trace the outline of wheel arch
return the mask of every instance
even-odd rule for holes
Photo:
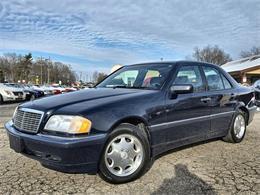
[[[237,111],[238,109],[242,111],[246,114],[246,124],[248,125],[249,116],[249,112],[247,108],[245,107],[247,106],[241,105],[239,107],[238,105]]]
[[[111,134],[112,131],[120,125],[125,123],[126,124],[130,124],[138,127],[145,132],[145,134],[147,137],[149,144],[151,144],[151,138],[149,130],[148,123],[145,119],[139,116],[130,116],[122,118],[116,122],[109,128],[108,135]],[[102,152],[100,154],[98,162],[98,165],[100,165],[101,160],[103,152],[105,151],[105,147],[103,147]],[[151,153],[151,148],[150,146],[149,153],[149,158],[151,158],[152,152]],[[107,136],[107,138],[105,142],[105,146],[108,141],[108,137],[110,136]]]
[[[139,116],[127,116],[129,117],[125,117],[119,120],[113,124],[109,130],[109,132],[113,131],[113,129],[114,129],[121,124],[126,123],[133,124],[131,125],[137,126],[142,130],[144,131],[151,145],[151,138],[147,120]]]

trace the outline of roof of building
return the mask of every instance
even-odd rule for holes
[[[259,69],[260,67],[260,55],[257,55],[249,57],[234,61],[229,62],[221,66],[224,70],[228,72],[232,72],[245,71],[255,69],[253,68]]]

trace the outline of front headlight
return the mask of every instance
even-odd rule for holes
[[[62,115],[54,115],[49,119],[44,129],[50,131],[61,132],[65,133],[74,134],[89,133],[91,128],[91,121],[87,119],[80,116]]]
[[[5,90],[5,93],[10,96],[12,95],[12,92],[7,90]]]

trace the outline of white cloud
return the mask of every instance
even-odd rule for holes
[[[98,62],[119,63],[128,63],[158,59],[160,57],[169,58],[180,57],[184,57],[191,53],[195,46],[204,46],[208,44],[216,44],[223,48],[228,52],[235,56],[242,50],[247,49],[260,42],[260,2],[257,0],[219,1],[207,0],[195,1],[191,0],[159,1],[117,1],[111,0],[107,1],[57,0],[34,1],[30,0],[5,0],[0,2],[0,49],[16,49],[33,50],[72,56],[83,58]]]

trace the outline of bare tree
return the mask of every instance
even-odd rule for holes
[[[14,81],[16,76],[16,67],[19,63],[21,61],[22,57],[21,55],[17,55],[16,53],[5,53],[1,58],[3,71],[5,78],[6,81]]]
[[[194,52],[192,55],[194,60],[199,61],[211,63],[219,65],[222,65],[232,60],[229,54],[225,53],[224,50],[220,49],[217,45],[213,46],[208,45],[208,46],[205,47],[201,49],[197,47],[195,49],[194,47]]]
[[[98,71],[94,71],[92,77],[94,83],[97,83],[98,81]]]
[[[241,58],[244,58],[256,55],[260,55],[260,47],[254,47],[256,46],[252,47],[249,51],[242,51],[240,54]]]
[[[60,62],[54,62],[49,59],[39,58],[34,62],[30,53],[24,56],[18,55],[14,53],[8,53],[0,57],[0,81],[3,82],[3,81],[16,82],[19,80],[26,80],[27,82],[36,83],[36,79],[39,79],[42,84],[62,81],[63,84],[70,84],[76,81],[75,72],[73,72],[71,66]]]
[[[106,76],[107,78],[107,75],[105,73],[101,72],[97,74],[99,75],[98,76],[97,81],[98,83],[102,81]]]

